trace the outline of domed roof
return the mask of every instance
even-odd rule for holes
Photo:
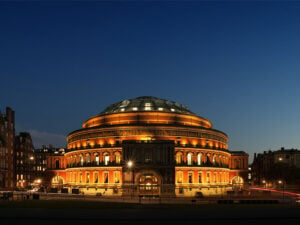
[[[156,97],[148,96],[142,96],[134,99],[128,99],[108,106],[105,110],[100,113],[103,114],[122,112],[143,111],[153,111],[172,112],[188,114],[195,114],[189,110],[189,108],[179,103],[173,101],[161,99]]]

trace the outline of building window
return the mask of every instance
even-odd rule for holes
[[[182,162],[182,154],[181,153],[177,153],[176,156],[176,162],[177,164],[181,164]]]
[[[79,176],[79,183],[82,183],[82,173],[80,173]]]
[[[99,155],[96,155],[95,159],[96,165],[99,165]]]
[[[86,163],[89,164],[90,162],[90,155],[88,153],[86,156]]]
[[[197,164],[200,165],[201,165],[201,162],[202,158],[200,152],[197,156]]]
[[[218,173],[214,172],[214,182],[217,183],[217,174]]]
[[[96,171],[94,174],[94,183],[98,183],[98,173]]]
[[[198,175],[198,183],[202,183],[202,172],[199,172]]]
[[[86,183],[89,183],[90,181],[90,173],[88,171],[86,174]]]
[[[115,162],[118,164],[120,164],[120,154],[121,153],[117,152],[115,154]]]
[[[182,183],[183,177],[183,172],[181,171],[177,171],[177,183],[180,184]]]
[[[109,173],[108,172],[104,172],[103,175],[103,183],[107,184],[109,181]]]
[[[188,153],[187,158],[187,163],[188,165],[192,165],[192,153]]]
[[[145,108],[143,109],[147,110],[151,110],[151,103],[145,103]]]
[[[120,171],[114,171],[114,182],[116,183],[120,183]]]
[[[85,162],[83,160],[83,156],[81,154],[80,159],[80,165],[83,166],[83,162]]]
[[[109,155],[105,155],[104,158],[104,164],[106,165],[110,164],[109,163],[110,158]]]
[[[207,183],[210,183],[210,172],[207,172]]]
[[[188,172],[188,183],[192,184],[193,182],[193,172]]]

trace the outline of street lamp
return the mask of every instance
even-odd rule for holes
[[[284,182],[281,180],[279,180],[278,182],[281,186],[282,184],[282,192],[283,196],[282,197],[284,201]]]
[[[131,176],[131,199],[133,197],[134,183],[134,177],[132,167],[133,169],[133,161],[129,160],[127,163],[127,168],[128,166]]]
[[[130,168],[133,166],[133,162],[132,161],[128,161],[127,163],[127,167]]]
[[[265,189],[266,187],[266,181],[264,180],[262,180],[262,182],[264,186]]]

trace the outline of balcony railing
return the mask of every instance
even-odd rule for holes
[[[77,163],[67,164],[66,168],[70,168],[83,167],[103,167],[108,166],[106,167],[122,166],[122,162],[118,163],[114,162],[109,162],[105,164],[104,162],[88,162],[80,163],[81,162]]]
[[[84,146],[67,149],[66,148],[66,152],[68,152],[78,150],[94,149],[99,148],[109,148],[118,147],[122,147],[122,144],[120,143],[117,143],[113,144],[108,144],[98,145],[100,144],[90,145]],[[175,147],[195,148],[207,149],[216,150],[225,151],[229,151],[225,148],[218,147],[206,145],[205,146],[201,145],[183,144],[175,144]]]
[[[206,161],[208,162],[201,162],[200,166],[197,162],[193,162],[190,164],[186,163],[188,162],[184,162],[177,164],[179,163],[175,163],[175,166],[180,167],[205,167],[222,168],[229,168],[229,165],[225,164],[217,163],[213,163]]]

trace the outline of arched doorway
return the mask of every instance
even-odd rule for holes
[[[52,186],[55,187],[59,188],[63,187],[64,181],[63,177],[60,176],[56,176],[52,178],[51,183]]]
[[[159,176],[153,173],[145,173],[138,177],[138,189],[139,195],[144,195],[148,196],[155,195],[159,195],[160,193],[160,183]]]
[[[234,176],[231,181],[233,188],[234,189],[239,189],[243,186],[244,182],[243,178],[239,176]]]

